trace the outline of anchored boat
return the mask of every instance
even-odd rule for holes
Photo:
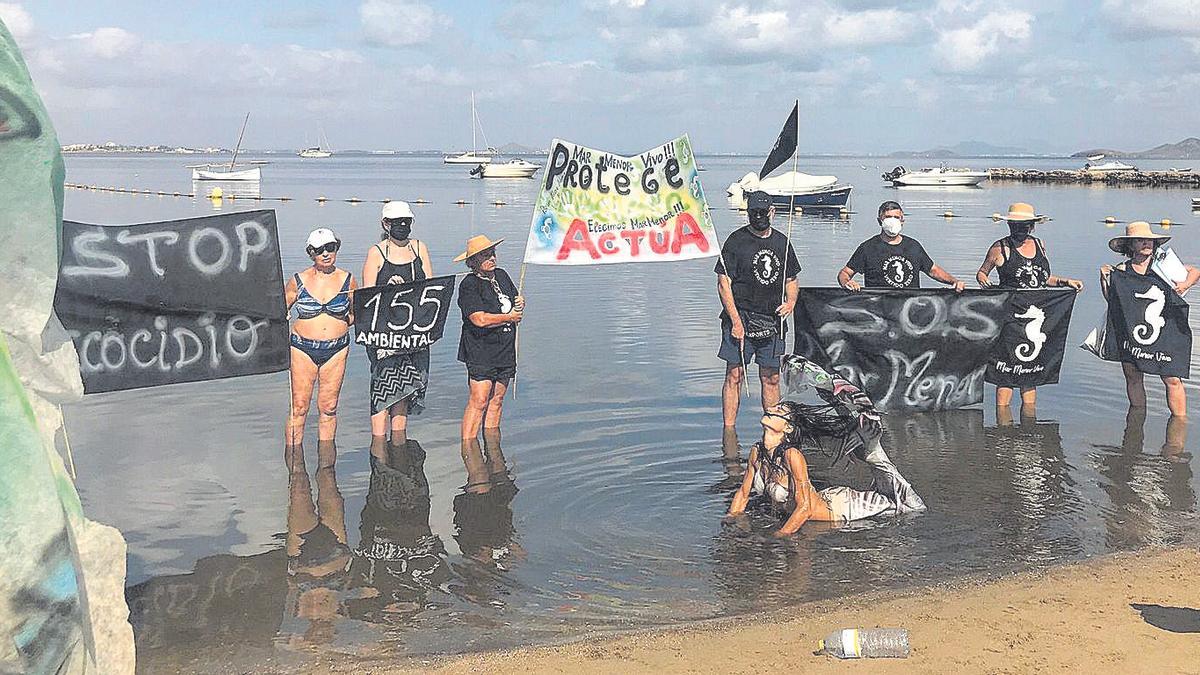
[[[477,165],[491,163],[496,152],[488,143],[476,110],[474,96],[472,91],[471,101],[472,150],[457,154],[443,155],[443,164],[468,164]],[[476,130],[484,137],[486,150],[481,152],[476,150]]]
[[[188,165],[192,170],[192,180],[197,181],[259,181],[261,177],[261,169],[257,166],[245,169],[237,169],[236,161],[248,122],[249,112],[245,117],[231,161],[228,165],[216,164]],[[267,162],[251,162],[251,164],[264,164]]]
[[[507,162],[493,162],[481,164],[470,171],[470,175],[482,178],[530,178],[541,167],[537,165],[518,158],[515,158]]]
[[[836,176],[808,174],[796,171],[788,171],[779,175],[760,179],[757,173],[750,172],[727,188],[727,194],[736,208],[745,209],[746,193],[760,190],[770,195],[773,204],[778,207],[789,208],[793,206],[802,207],[834,208],[844,206],[848,201],[852,186],[839,184]]]
[[[896,186],[926,186],[930,187],[947,186],[977,186],[988,178],[988,173],[966,169],[949,168],[943,165],[935,168],[924,168],[914,171],[907,170],[902,166],[895,167],[892,171],[882,174],[882,178]]]

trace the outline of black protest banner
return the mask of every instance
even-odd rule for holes
[[[449,275],[402,284],[391,284],[358,289],[354,296],[356,343],[367,347],[383,349],[398,353],[411,353],[428,347],[442,337],[455,287],[455,276]]]
[[[1189,305],[1170,285],[1155,274],[1140,275],[1132,272],[1114,269],[1109,276],[1108,305],[1104,353],[1115,354],[1115,360],[1134,364],[1140,372],[1163,376],[1189,378],[1192,340],[1189,324]]]
[[[282,371],[289,366],[288,328],[275,211],[262,210],[172,221],[122,226],[105,226],[63,221],[63,248],[54,308],[75,342],[86,394]]]
[[[982,403],[985,375],[993,368],[1002,386],[1033,386],[1057,381],[1075,292],[1063,290],[1014,291],[1006,290],[973,290],[958,294],[948,289],[908,289],[847,291],[829,288],[803,288],[795,310],[796,329],[794,351],[838,372],[865,390],[881,411],[924,411],[952,409]],[[1033,305],[1045,315],[1038,321]],[[1023,358],[1012,357],[1018,348]]]
[[[1006,291],[1007,297],[1001,316],[1001,330],[987,360],[986,382],[1005,387],[1033,387],[1057,383],[1064,355],[1068,329],[1076,293],[1072,290],[1040,290]]]

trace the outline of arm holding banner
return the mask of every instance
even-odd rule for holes
[[[1174,287],[1177,293],[1181,295],[1185,293],[1200,280],[1200,269],[1192,265],[1184,265],[1188,273],[1186,278]]]
[[[954,276],[946,271],[935,263],[931,268],[928,273],[930,277],[944,284],[951,285],[957,293],[961,293],[965,288],[965,284]]]
[[[510,313],[496,314],[480,311],[474,312],[468,316],[471,323],[481,328],[485,328],[497,326],[509,323],[518,324],[522,319],[524,313],[515,309]]]
[[[985,255],[985,258],[976,274],[976,278],[977,282],[981,288],[989,288],[993,286],[989,276],[992,270],[1003,264],[1003,256],[999,242],[997,242],[990,247]]]

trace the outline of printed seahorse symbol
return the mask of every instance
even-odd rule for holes
[[[1139,343],[1147,346],[1156,342],[1166,322],[1162,317],[1162,312],[1165,305],[1165,295],[1162,289],[1155,285],[1151,285],[1144,293],[1135,294],[1133,297],[1150,300],[1145,311],[1145,323],[1136,325],[1133,330],[1133,337]]]
[[[772,258],[768,257],[764,257],[763,260],[764,277],[769,279],[773,275],[772,264]]]
[[[902,262],[898,260],[892,261],[893,271],[893,278],[898,283],[904,283],[906,276]]]
[[[1024,362],[1030,362],[1037,358],[1047,338],[1046,334],[1041,330],[1045,320],[1045,312],[1035,305],[1031,305],[1025,312],[1014,314],[1014,318],[1030,319],[1025,328],[1025,333],[1029,342],[1019,344],[1014,351],[1017,358]]]

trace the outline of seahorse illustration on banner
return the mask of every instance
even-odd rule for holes
[[[1153,344],[1158,340],[1160,333],[1166,322],[1162,315],[1166,300],[1165,292],[1156,285],[1152,284],[1145,292],[1133,295],[1137,298],[1150,300],[1145,311],[1145,323],[1136,325],[1132,331],[1134,339],[1140,344],[1147,346]]]
[[[1014,314],[1015,318],[1029,319],[1025,329],[1026,336],[1029,342],[1019,344],[1014,351],[1015,357],[1024,362],[1030,362],[1037,358],[1041,352],[1043,344],[1047,341],[1047,336],[1042,330],[1046,317],[1044,311],[1036,305],[1031,305],[1024,312]]]

